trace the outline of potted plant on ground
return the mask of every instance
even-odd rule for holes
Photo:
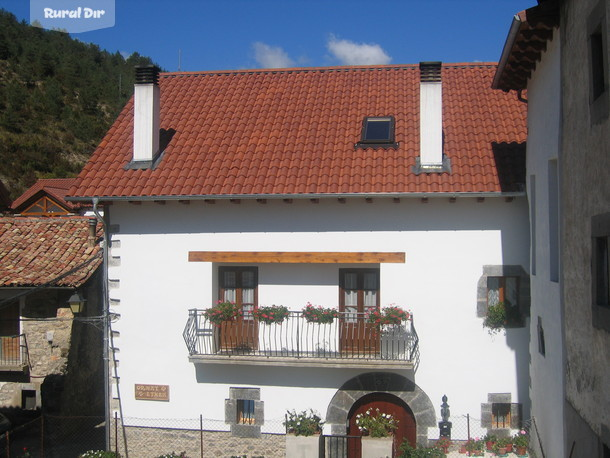
[[[203,314],[207,319],[210,322],[215,326],[220,327],[223,322],[228,321],[234,321],[237,317],[241,315],[241,307],[233,302],[227,301],[219,301],[212,307],[204,310]]]
[[[311,409],[308,411],[304,411],[297,413],[295,410],[287,411],[283,425],[286,427],[286,456],[293,456],[318,458],[319,440],[322,429],[324,423],[318,413]]]
[[[513,437],[513,444],[515,448],[515,453],[520,456],[526,455],[529,442],[529,436],[525,430],[522,430]]]
[[[483,441],[485,442],[486,446],[486,450],[491,451],[492,451],[494,445],[497,440],[497,436],[489,433],[484,436]]]
[[[478,438],[473,439],[469,439],[466,444],[466,449],[468,452],[469,456],[484,456],[484,444],[483,440]]]
[[[320,306],[315,306],[308,302],[302,310],[302,314],[306,321],[309,323],[328,324],[333,323],[334,319],[338,317],[338,313],[336,309],[332,308],[324,308]]]
[[[436,447],[442,450],[446,454],[448,453],[448,449],[452,444],[451,440],[447,437],[442,436],[444,437],[440,437],[436,443]]]
[[[265,324],[280,324],[288,317],[289,313],[288,309],[284,306],[279,306],[274,305],[270,306],[262,306],[255,309],[252,313],[255,319]]]
[[[392,445],[393,439],[391,436],[398,426],[398,421],[391,414],[383,413],[378,408],[374,410],[370,408],[365,412],[356,415],[356,424],[359,430],[363,435],[361,443],[362,445],[362,457],[392,456]]]
[[[502,438],[502,437],[497,439],[496,443],[494,444],[493,449],[494,453],[499,456],[503,456],[507,455],[507,446],[510,441],[508,438]]]

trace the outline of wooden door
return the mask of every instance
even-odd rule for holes
[[[19,304],[14,304],[7,307],[0,309],[0,339],[1,349],[0,364],[12,364],[19,363],[20,359],[19,318]]]
[[[393,457],[400,457],[400,446],[406,439],[414,448],[416,445],[416,425],[415,418],[411,410],[406,403],[396,396],[388,393],[372,393],[361,398],[353,405],[348,416],[349,427],[348,431],[348,435],[353,436],[362,436],[355,422],[358,414],[366,412],[369,409],[373,409],[373,413],[377,408],[382,413],[391,414],[398,422],[398,429],[394,432],[393,447]],[[359,440],[348,441],[348,458],[361,458],[361,444]]]
[[[340,349],[343,354],[366,355],[374,356],[378,354],[380,349],[380,331],[377,326],[367,323],[367,313],[379,309],[379,269],[340,269],[340,311],[344,312],[340,319]]]
[[[258,274],[256,267],[223,267],[219,268],[220,284],[219,298],[224,301],[229,301],[237,304],[241,309],[242,314],[235,321],[223,322],[220,328],[220,335],[221,349],[246,353],[258,349],[258,325],[252,313],[257,306]]]

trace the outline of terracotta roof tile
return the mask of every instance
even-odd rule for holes
[[[161,102],[161,128],[176,130],[156,168],[149,170],[126,170],[132,150],[133,100],[128,103],[79,176],[71,195],[83,198],[206,196],[276,194],[450,192],[498,192],[521,191],[524,180],[524,158],[526,134],[526,106],[515,97],[490,88],[496,64],[443,64],[443,110],[444,152],[451,161],[452,173],[416,175],[412,170],[419,152],[419,67],[414,65],[185,73],[167,73],[160,76]],[[393,115],[396,121],[395,132],[398,148],[380,149],[355,149],[353,145],[359,141],[363,117]]]
[[[66,201],[66,196],[71,187],[75,184],[77,178],[62,178],[58,179],[40,179],[32,186],[28,189],[12,203],[11,208],[17,212],[24,210],[45,194],[52,198],[59,204],[71,211],[77,211],[83,208],[83,204]]]
[[[68,216],[64,217],[0,217],[0,277],[0,287],[30,287],[44,285],[100,253],[101,249],[97,242],[93,248],[88,244],[89,234],[89,218],[78,216]],[[79,270],[55,283],[56,286],[76,287],[82,285],[95,271],[101,263],[101,255],[95,260]],[[101,226],[97,226],[97,238],[101,237]]]

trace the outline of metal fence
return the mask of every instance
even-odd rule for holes
[[[251,437],[237,437],[231,434],[229,426],[224,421],[207,419],[201,418],[181,419],[148,419],[127,417],[122,424],[117,417],[111,419],[110,430],[111,439],[110,450],[119,453],[122,458],[157,458],[164,455],[184,453],[187,458],[225,457],[254,458],[277,458],[285,456],[285,432],[284,419],[267,419],[261,427],[260,433]],[[105,450],[105,425],[103,417],[67,417],[43,415],[0,436],[0,458],[77,458],[88,450]],[[451,416],[452,426],[450,456],[459,456],[459,448],[470,438],[482,438],[488,431],[481,426],[480,418],[465,416]],[[331,458],[347,458],[350,442],[359,442],[361,437],[344,435],[323,435],[320,442],[320,456]],[[428,428],[429,447],[434,446],[439,436],[438,428]],[[527,420],[523,427],[527,432],[533,427],[533,423]],[[532,432],[532,442],[536,434]],[[530,450],[529,457],[534,456]]]

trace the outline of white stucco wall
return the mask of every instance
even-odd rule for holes
[[[528,192],[530,205],[535,215],[535,241],[532,253],[536,263],[535,275],[531,275],[531,309],[532,325],[530,330],[531,378],[530,396],[532,400],[532,415],[536,420],[545,453],[549,456],[565,456],[563,436],[563,404],[564,394],[562,310],[559,281],[552,281],[550,231],[560,229],[548,220],[552,196],[549,192],[549,160],[556,160],[560,168],[559,156],[561,100],[559,32],[557,28],[528,84],[528,129],[527,158]],[[544,357],[539,351],[537,318],[540,317],[544,332],[546,351]],[[531,185],[530,176],[535,176],[535,191]]]
[[[511,393],[513,402],[523,402],[525,419],[530,415],[527,394],[528,328],[512,329],[505,335],[489,336],[477,315],[477,285],[484,265],[522,265],[527,271],[529,246],[527,203],[523,197],[512,202],[489,198],[482,202],[465,198],[449,204],[448,199],[431,199],[426,204],[417,199],[404,199],[399,203],[377,198],[370,204],[358,199],[342,204],[333,199],[317,204],[296,200],[291,204],[270,200],[266,205],[245,201],[238,205],[219,201],[213,205],[202,202],[133,205],[115,202],[109,210],[110,223],[120,228],[113,236],[110,298],[120,318],[112,327],[121,334],[115,340],[125,417],[162,418],[214,418],[224,421],[224,402],[231,386],[260,387],[266,419],[282,419],[286,409],[307,409],[311,407],[325,415],[329,401],[343,383],[366,370],[264,367],[190,364],[182,335],[189,308],[208,308],[217,297],[217,264],[187,261],[188,251],[397,251],[407,253],[405,264],[381,264],[381,306],[394,303],[412,311],[420,340],[421,362],[414,380],[440,409],[442,395],[447,394],[453,415],[469,414],[479,419],[488,393]],[[259,264],[259,305],[282,304],[299,311],[308,301],[325,306],[338,306],[338,270],[347,264]],[[135,401],[134,384],[170,385],[170,402]]]

